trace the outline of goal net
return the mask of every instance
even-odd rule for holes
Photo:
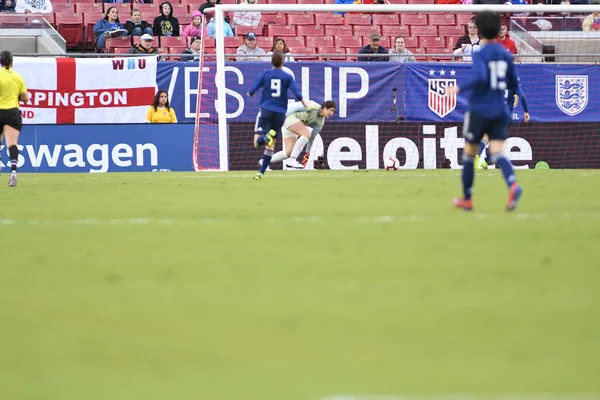
[[[505,148],[506,154],[517,168],[534,168],[538,162],[545,161],[553,168],[600,168],[600,100],[596,84],[600,79],[600,5],[434,5],[432,0],[412,0],[421,4],[373,4],[369,5],[293,4],[289,2],[318,3],[322,0],[280,0],[283,4],[226,4],[215,7],[216,39],[205,38],[203,45],[193,157],[196,170],[255,170],[263,152],[252,145],[260,94],[250,98],[247,93],[259,73],[270,67],[270,56],[261,56],[255,46],[269,53],[279,37],[285,41],[286,62],[305,98],[321,103],[328,100],[337,102],[336,112],[312,143],[306,168],[353,169],[381,169],[388,157],[397,157],[403,169],[460,168],[463,148],[462,122],[467,105],[465,94],[446,96],[446,87],[468,81],[470,72],[471,52],[477,50],[477,31],[471,19],[477,11],[491,10],[502,14],[504,28],[499,39],[514,56],[531,120],[525,123],[523,98],[511,98],[513,123]],[[234,26],[235,37],[224,37],[224,18],[236,22],[235,13],[260,12],[260,23],[255,26]],[[272,164],[273,169],[285,168],[286,162]],[[240,46],[246,46],[246,54],[235,54]],[[276,151],[281,150],[282,140],[278,140]],[[305,149],[296,160],[302,161]]]

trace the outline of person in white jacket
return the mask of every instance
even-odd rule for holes
[[[53,8],[52,7],[50,0],[17,0],[15,11],[17,13],[32,13],[41,14],[52,13]]]
[[[232,26],[234,29],[238,26],[248,26],[255,27],[259,25],[261,17],[261,11],[242,11],[240,12],[235,12],[233,16]],[[258,0],[247,0],[240,4],[249,4],[253,5],[258,3]]]

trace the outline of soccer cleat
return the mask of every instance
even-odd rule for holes
[[[16,187],[17,185],[17,175],[16,171],[12,171],[10,174],[8,183],[8,187]]]
[[[266,146],[270,146],[274,143],[275,139],[276,133],[272,128],[265,136],[265,144]]]
[[[301,164],[302,164],[305,169],[306,165],[307,164],[310,157],[310,153],[308,152],[306,152],[304,156]]]
[[[508,211],[512,211],[517,207],[518,203],[523,191],[522,187],[520,186],[519,186],[516,182],[511,185],[509,192],[509,196],[507,204],[505,210]]]
[[[458,208],[462,209],[466,211],[471,211],[473,207],[472,201],[471,199],[467,200],[463,198],[455,198],[453,201],[453,205]]]
[[[304,169],[304,165],[300,163],[295,159],[289,158],[285,163],[286,167],[293,169]]]
[[[488,163],[484,160],[482,160],[480,164],[480,168],[486,170],[488,169]]]
[[[479,157],[479,155],[475,155],[474,160],[474,170],[477,170],[479,166],[480,155]]]
[[[255,176],[254,175],[253,180],[262,180],[263,178],[263,174],[261,172],[257,172]]]
[[[263,159],[259,159],[258,163],[259,167],[262,167],[263,163]],[[267,171],[272,171],[272,170],[269,165],[266,170]]]

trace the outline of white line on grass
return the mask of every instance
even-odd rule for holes
[[[470,218],[470,215],[458,211],[453,214],[444,216],[436,215],[420,215],[416,214],[400,215],[364,216],[292,216],[270,217],[240,218],[150,218],[143,217],[139,218],[107,219],[94,218],[52,219],[27,219],[23,220],[13,219],[0,219],[0,226],[5,225],[23,224],[28,225],[166,225],[182,223],[192,223],[201,225],[233,223],[238,222],[261,223],[318,223],[349,222],[371,224],[385,224],[397,222],[420,222],[430,220],[438,220],[442,218]],[[581,219],[600,219],[600,212],[573,213],[567,212],[558,214],[540,213],[518,213],[513,216],[518,220],[535,220],[558,219],[564,220]],[[474,217],[480,220],[487,220],[495,216],[477,212]],[[497,214],[495,218],[511,218],[511,215]]]
[[[542,393],[520,394],[516,393],[512,394],[477,394],[466,393],[462,394],[448,394],[426,395],[351,395],[343,394],[330,396],[322,398],[321,400],[600,400],[600,394],[586,393],[560,394],[562,393]]]

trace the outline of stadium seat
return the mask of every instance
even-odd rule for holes
[[[279,37],[293,37],[297,36],[296,27],[294,26],[268,25],[267,27],[266,36]]]
[[[423,48],[414,48],[412,49],[408,49],[414,54],[416,61],[422,62],[429,61],[431,60],[427,57],[423,56],[424,52],[425,53]]]
[[[274,40],[273,37],[257,37],[257,46],[264,49],[268,50],[272,48]]]
[[[315,24],[314,15],[309,13],[301,13],[303,14],[296,13],[292,13],[287,16],[288,24],[291,25],[301,26],[306,25],[310,25],[314,26]]]
[[[264,29],[262,24],[260,24],[256,27],[248,26],[240,26],[236,27],[236,32],[235,32],[237,36],[244,36],[248,33],[250,32],[254,32],[257,36],[262,36],[263,34],[263,29]]]
[[[443,13],[441,14],[429,14],[428,17],[429,23],[430,25],[434,25],[455,26],[456,24],[456,19],[454,14],[448,13]]]
[[[296,61],[311,61],[318,60],[318,57],[314,48],[303,48],[301,49],[296,49],[295,48],[294,53],[299,54],[305,54],[305,56],[300,56],[302,57],[295,56]]]
[[[433,4],[436,2],[433,0],[408,0],[408,3],[406,4]]]
[[[353,32],[352,27],[343,25],[333,25],[329,26],[325,26],[325,35],[330,36],[345,36],[350,37],[355,36]]]
[[[79,3],[74,3],[74,8],[75,12],[84,14],[87,13],[103,14],[103,11],[102,4],[89,3],[85,3],[77,2]]]
[[[48,23],[54,26],[55,24],[55,16],[52,12],[48,14],[28,14],[27,16],[27,20],[30,26],[36,19],[38,19],[43,18],[47,20]]]
[[[369,14],[355,14],[347,13],[345,16],[344,20],[344,24],[347,25],[366,25],[371,26],[372,24],[371,19],[371,15]]]
[[[419,46],[419,39],[416,37],[408,36],[404,36],[405,42],[405,47],[408,48],[418,48]]]
[[[26,27],[28,19],[25,15],[19,15],[11,14],[7,16],[0,15],[0,26],[3,28],[15,28],[17,29]]]
[[[410,35],[410,30],[408,26],[402,26],[398,25],[394,26],[390,25],[385,25],[381,26],[383,36],[397,37],[398,36],[405,36],[405,37]]]
[[[204,45],[204,47],[207,48],[214,48],[216,47],[215,38],[210,36],[205,36],[202,38]]]
[[[346,60],[347,58],[345,49],[338,48],[334,47],[321,47],[317,49],[317,51],[319,60],[325,61],[329,59],[330,60]],[[332,56],[323,56],[324,54],[328,54]]]
[[[159,15],[160,11],[156,4],[150,4],[136,3],[135,8],[139,9],[142,14],[144,19],[151,23],[155,17]]]
[[[302,26],[297,26],[297,32],[299,36],[315,36],[324,35],[325,30],[323,26],[319,25],[305,26],[300,25]]]
[[[101,19],[105,16],[100,12],[89,12],[84,14],[83,15],[83,28],[85,32],[85,42],[86,48],[93,48],[95,43],[94,25]]]
[[[187,48],[187,44],[184,38],[180,36],[178,37],[168,37],[164,36],[159,38],[160,40],[160,47],[165,48],[176,47],[180,47]],[[153,44],[156,45],[156,43]]]
[[[106,51],[110,53],[115,53],[114,48],[124,48],[128,50],[132,47],[132,37],[128,36],[120,36],[122,37],[108,38],[106,40]],[[92,44],[93,46],[93,41]]]
[[[78,47],[83,44],[83,34],[84,30],[83,23],[83,18],[82,14],[76,13],[59,13],[55,14],[57,29],[60,35],[65,39],[67,48]]]
[[[221,4],[238,4],[238,1],[236,0],[221,0]],[[183,4],[183,0],[182,0],[182,4]],[[241,1],[240,2],[241,4]]]
[[[88,3],[89,4],[95,4],[95,0],[76,0],[78,1],[74,4]],[[102,5],[100,2],[100,6],[102,7]]]
[[[75,4],[64,2],[65,1],[61,2],[52,3],[53,13],[73,13],[75,12],[74,5]]]
[[[287,25],[287,18],[286,14],[280,13],[262,13],[261,18],[261,22],[265,25]]]
[[[203,3],[202,1],[196,0],[182,0],[181,3],[181,4],[189,6],[188,7],[188,12],[190,13],[194,11],[194,10],[198,10],[199,8]]]
[[[356,47],[361,48],[362,46],[362,39],[361,37],[353,36],[337,36],[334,38],[335,42],[335,46],[337,47],[348,48],[354,48]]]
[[[119,15],[120,20],[123,20],[123,24],[130,17],[132,6],[131,8],[132,3],[109,3],[110,5],[108,6],[113,6],[117,7]],[[109,8],[105,4],[105,10]]]
[[[316,25],[343,25],[343,19],[341,15],[341,14],[318,13],[316,13],[315,16],[315,21]]]
[[[357,59],[356,53],[357,55],[361,47],[347,47],[345,48],[346,54],[354,54],[354,56],[347,57],[347,61],[356,61]]]
[[[415,25],[426,26],[428,25],[427,16],[426,14],[420,14],[422,13],[414,14],[409,14],[403,13],[401,14],[400,15],[400,24],[403,25]]]
[[[454,50],[457,41],[459,37],[457,36],[451,37],[453,36],[447,36],[445,40],[446,46],[448,49],[453,50]]]
[[[297,4],[296,0],[266,0],[265,3],[266,4]]]
[[[370,34],[375,33],[377,33],[381,35],[381,30],[379,26],[369,26],[355,25],[354,24],[353,29],[354,36],[362,36],[368,38]]]
[[[329,36],[322,36],[318,37],[306,37],[306,44],[308,48],[314,48],[333,47],[335,46],[334,39],[333,37]]]
[[[325,1],[323,0],[298,0],[297,3],[300,4],[325,4]]]
[[[442,54],[450,56],[453,52],[452,50],[445,48],[426,48],[425,50],[427,54]],[[452,60],[451,57],[439,57],[433,56],[431,57],[432,61],[443,61],[448,62]]]
[[[129,48],[125,48],[118,47],[111,49],[113,50],[112,53],[119,54],[126,54],[129,50]]]
[[[407,4],[407,0],[388,0],[390,4]]]
[[[188,7],[187,5],[179,4],[173,4],[173,15],[179,19],[182,19],[188,12]],[[184,26],[189,24],[189,20],[185,20],[187,21],[182,21]],[[182,26],[181,31],[183,28]]]
[[[425,36],[419,38],[420,47],[431,48],[446,48],[444,38],[440,37],[429,37]]]
[[[438,34],[442,37],[451,37],[455,36],[459,37],[464,35],[464,26],[439,26],[438,29]]]
[[[284,39],[288,48],[292,49],[301,48],[305,48],[306,44],[305,42],[305,38],[302,36],[297,36],[295,37],[285,37]]]
[[[457,25],[467,25],[473,17],[474,16],[473,14],[463,13],[458,13],[456,17],[456,21]]]
[[[244,38],[243,38],[239,36],[236,36],[232,37],[224,37],[224,43],[225,47],[234,47],[236,48],[244,44]]]
[[[392,44],[394,39],[393,37],[386,36],[382,36],[380,40],[380,46],[382,46],[388,49],[389,50],[392,46],[393,48]],[[363,39],[363,45],[370,44],[369,39],[368,37]]]
[[[438,36],[437,26],[411,26],[410,29],[411,35],[420,37],[425,36]]]
[[[385,26],[390,25],[395,26],[399,25],[400,21],[399,15],[397,14],[374,14],[373,17],[373,25],[378,25]]]

